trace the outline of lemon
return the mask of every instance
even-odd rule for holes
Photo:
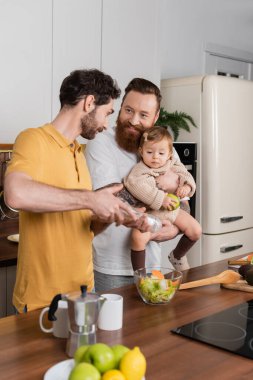
[[[121,372],[125,375],[126,380],[141,380],[144,375],[145,375],[146,369],[146,360],[144,356],[141,352],[139,348],[140,347],[134,347],[134,348],[126,353],[125,354],[121,360],[120,364],[120,368]]]
[[[126,379],[122,372],[116,369],[112,369],[114,370],[110,370],[104,373],[101,380],[126,380]]]

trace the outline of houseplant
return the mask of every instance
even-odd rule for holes
[[[176,141],[179,135],[180,129],[187,130],[185,131],[190,132],[190,124],[195,127],[197,127],[196,123],[195,122],[191,116],[184,112],[180,112],[176,111],[171,113],[167,111],[162,107],[161,106],[159,117],[155,124],[156,125],[158,126],[169,127],[173,133],[174,141]]]

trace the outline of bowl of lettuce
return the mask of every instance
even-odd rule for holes
[[[168,304],[172,299],[175,295],[180,285],[182,278],[182,272],[167,268],[159,267],[155,267],[153,268],[145,268],[139,269],[134,272],[134,278],[137,289],[142,299],[145,303],[155,305]]]

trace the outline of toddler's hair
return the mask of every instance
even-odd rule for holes
[[[168,142],[170,152],[172,153],[173,147],[173,140],[171,135],[165,127],[158,126],[154,126],[156,127],[153,127],[143,133],[140,142],[139,146],[141,149],[146,141],[157,142],[161,141],[165,138]]]

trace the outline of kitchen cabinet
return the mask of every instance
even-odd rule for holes
[[[14,309],[12,303],[12,298],[16,275],[16,265],[12,265],[12,266],[1,267],[0,270],[0,318],[15,314],[14,313]]]
[[[141,77],[150,80],[160,86],[160,63],[159,48],[160,34],[159,11],[159,3],[155,0],[105,0],[103,3],[102,42],[101,69],[109,74],[116,79],[123,93],[125,86],[135,77]],[[117,100],[115,109],[119,108],[121,100]],[[112,119],[118,116],[116,111]]]
[[[14,310],[12,304],[12,297],[16,276],[16,269],[18,248],[18,244],[10,241],[7,238],[8,235],[17,234],[19,227],[19,223],[18,219],[5,219],[0,221],[0,318],[3,317],[14,314]]]
[[[155,0],[120,0],[105,0],[103,4],[102,44],[102,69],[115,77],[119,82],[120,87],[123,89],[133,77],[143,77],[149,79],[160,86],[160,64],[158,51],[160,38],[159,29],[159,3]]]
[[[53,0],[53,24],[52,39],[53,43],[52,58],[52,92],[53,96],[52,103],[52,117],[54,117],[59,110],[60,105],[59,100],[59,90],[63,79],[72,71],[76,69],[89,68],[101,68],[101,34],[102,0]]]
[[[0,318],[6,316],[6,269],[4,268],[0,268]]]
[[[14,314],[14,311],[12,303],[12,299],[13,293],[16,277],[16,272],[17,268],[16,265],[14,265],[6,267],[6,316]]]
[[[52,55],[52,0],[43,0],[38,1],[30,0],[0,0],[0,50],[1,54],[0,69],[0,96],[1,100],[0,105],[0,141],[10,143],[14,142],[15,138],[19,131],[29,127],[33,127],[41,124],[51,119],[51,77]]]
[[[53,119],[59,109],[59,89],[62,81],[72,70],[82,68],[98,68],[115,77],[122,91],[132,78],[139,76],[149,79],[159,85],[160,77],[159,43],[160,39],[159,4],[156,0],[95,0],[91,1],[87,0],[0,0],[0,50],[2,58],[0,64],[0,78],[1,82],[0,95],[1,99],[0,108],[0,141],[13,143],[18,133],[23,129],[39,126]],[[115,110],[119,109],[120,99],[115,104]],[[117,117],[116,111],[113,118]],[[115,122],[112,117],[111,123]]]
[[[1,82],[0,95],[1,99],[0,110],[0,142],[14,142],[17,135],[23,129],[39,126],[51,120],[59,109],[59,89],[63,78],[76,68],[100,68],[101,42],[101,18],[102,0],[95,0],[91,2],[87,0],[12,0],[6,1],[0,0],[0,50],[2,58],[0,65],[0,76]]]
[[[156,0],[120,0],[95,0],[91,2],[87,0],[54,0],[53,5],[53,73],[52,77],[53,95],[53,116],[57,113],[59,106],[58,94],[61,81],[72,70],[78,68],[98,68],[109,74],[116,79],[122,91],[133,77],[139,76],[147,78],[159,85],[160,81],[160,70],[158,49],[159,45],[159,7]],[[145,18],[139,17],[145,8]]]

